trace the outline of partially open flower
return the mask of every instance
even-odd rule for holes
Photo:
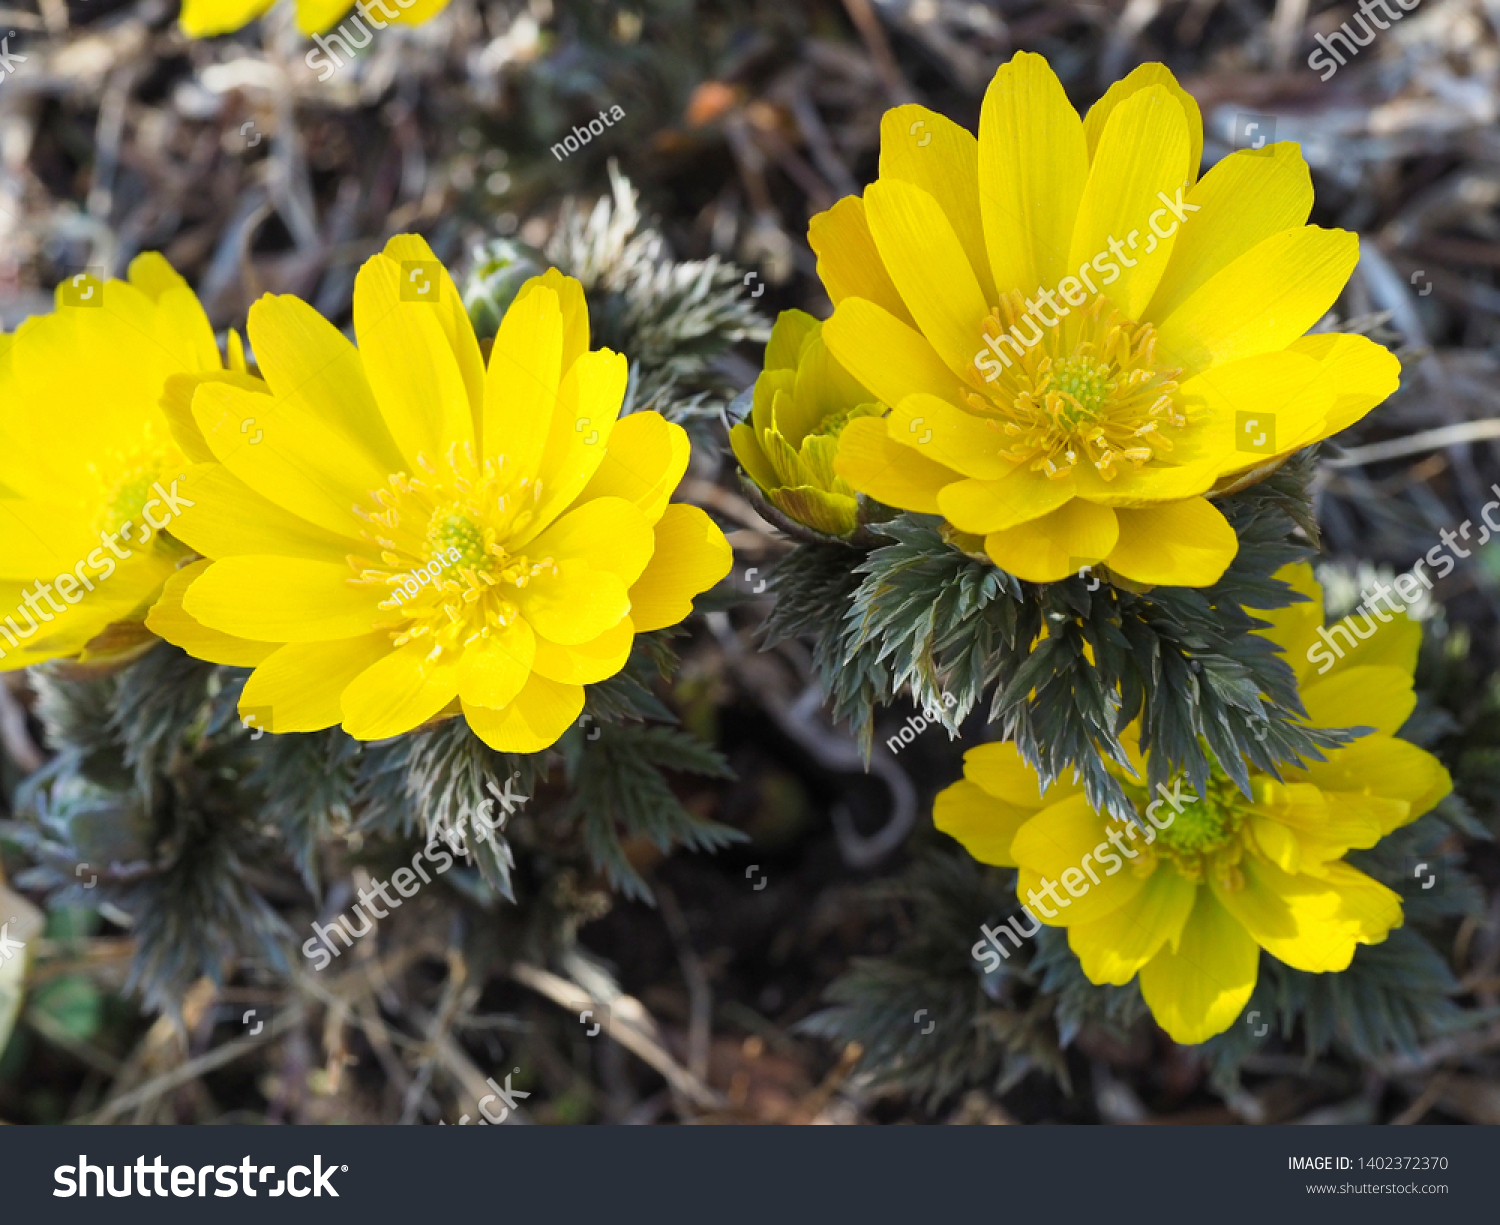
[[[1344,861],[1347,851],[1372,847],[1384,836],[1425,814],[1453,789],[1449,774],[1433,756],[1394,735],[1416,706],[1412,680],[1420,638],[1420,626],[1403,615],[1385,618],[1359,647],[1320,672],[1312,671],[1308,654],[1321,645],[1322,593],[1306,565],[1280,574],[1313,602],[1264,615],[1275,624],[1263,633],[1282,648],[1299,679],[1301,696],[1314,727],[1374,727],[1374,731],[1302,768],[1285,768],[1280,781],[1251,767],[1250,796],[1217,772],[1201,796],[1179,784],[1157,796],[1146,793],[1136,724],[1122,738],[1135,768],[1135,778],[1118,771],[1142,818],[1138,826],[1095,812],[1078,784],[1059,783],[1043,793],[1037,775],[1009,743],[978,746],[965,755],[965,778],[938,795],[934,821],[982,862],[1019,867],[1017,892],[1030,918],[1021,934],[1034,934],[1037,922],[1068,929],[1069,944],[1092,983],[1123,985],[1139,974],[1142,993],[1158,1023],[1179,1043],[1200,1043],[1232,1025],[1257,982],[1260,949],[1297,970],[1332,973],[1348,968],[1357,945],[1380,943],[1403,919],[1400,896]]]
[[[1307,226],[1313,195],[1307,165],[1290,142],[1234,153],[1197,180],[1203,133],[1198,107],[1161,64],[1137,68],[1080,119],[1044,58],[1023,52],[997,71],[985,97],[978,136],[915,104],[895,108],[883,118],[879,181],[813,219],[810,231],[820,277],[837,307],[822,334],[836,360],[892,411],[886,418],[855,421],[843,434],[835,470],[855,488],[893,507],[941,515],[998,566],[1026,580],[1050,583],[1097,563],[1132,583],[1204,586],[1216,581],[1237,553],[1236,533],[1205,495],[1350,425],[1395,390],[1399,364],[1386,349],[1355,335],[1304,335],[1333,304],[1359,258],[1355,235]]]
[[[0,552],[0,671],[61,657],[103,666],[128,658],[154,641],[143,622],[169,576],[190,552],[174,535],[183,505],[180,479],[189,467],[163,415],[163,396],[173,378],[221,372],[223,365],[211,326],[193,292],[160,255],[141,254],[130,264],[127,280],[100,282],[81,274],[58,288],[56,312],[26,320],[13,336],[0,337],[0,515],[5,521],[5,546]],[[243,369],[237,338],[231,342],[232,363]]]
[[[249,334],[264,381],[203,385],[175,427],[193,463],[184,485],[197,504],[182,516],[180,535],[207,558],[174,578],[150,620],[161,635],[204,659],[257,666],[241,697],[240,714],[271,732],[311,731],[339,724],[356,739],[381,739],[460,712],[480,738],[500,751],[535,752],[552,745],[581,714],[585,685],[609,678],[625,665],[635,634],[675,624],[691,611],[693,598],[728,573],[732,554],[722,533],[699,508],[668,503],[690,457],[686,433],[652,411],[619,418],[627,377],[626,359],[606,350],[590,352],[587,309],[579,283],[552,270],[526,283],[505,315],[486,363],[454,284],[422,239],[402,235],[364,266],[355,283],[354,312],[358,349],[301,300],[264,297],[250,313]],[[257,441],[240,428],[249,418],[265,432]]]
[[[779,315],[765,353],[765,368],[754,386],[751,416],[731,429],[730,439],[735,455],[750,478],[776,508],[795,521],[826,535],[849,536],[860,526],[856,491],[833,470],[840,435],[851,420],[882,415],[886,410],[833,359],[822,340],[820,322],[802,311],[790,310]]]

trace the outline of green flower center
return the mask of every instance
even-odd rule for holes
[[[536,578],[559,573],[555,558],[508,551],[506,544],[531,528],[542,500],[542,484],[534,478],[511,478],[505,458],[480,459],[470,444],[453,444],[438,461],[419,454],[417,474],[395,473],[372,496],[373,505],[352,508],[365,525],[366,548],[348,558],[356,582],[370,586],[386,619],[394,648],[420,641],[431,663],[507,629],[521,614],[516,595]]]
[[[477,570],[489,570],[492,564],[484,528],[468,514],[453,508],[443,508],[434,513],[427,527],[426,540],[429,558],[439,558],[448,563],[450,548],[457,551],[460,559],[452,564],[471,567]]]
[[[152,487],[159,477],[158,469],[154,466],[135,469],[117,482],[106,497],[98,518],[98,529],[107,533],[119,530],[127,521],[133,524],[144,524],[143,510],[146,503],[152,495]]]
[[[842,432],[848,423],[852,409],[845,409],[830,414],[820,420],[811,433],[815,435],[838,437]]]
[[[1062,409],[1059,418],[1067,427],[1076,427],[1098,419],[1107,399],[1116,387],[1116,382],[1110,378],[1111,367],[1086,355],[1076,355],[1054,362],[1046,388],[1061,393],[1074,402]]]
[[[1243,817],[1237,806],[1215,795],[1216,787],[1211,784],[1206,795],[1186,804],[1173,818],[1167,827],[1158,831],[1158,840],[1169,850],[1188,855],[1204,855],[1212,853],[1229,844],[1234,838]],[[1165,805],[1157,814],[1170,813],[1171,805]]]
[[[1173,451],[1173,435],[1189,426],[1188,417],[1178,403],[1178,379],[1182,370],[1159,363],[1155,328],[1123,317],[1102,294],[1083,307],[1058,306],[1056,317],[1039,310],[1041,321],[1026,309],[1024,297],[1014,290],[1004,295],[982,324],[981,347],[974,355],[974,381],[965,397],[971,411],[990,420],[998,434],[999,456],[1058,480],[1084,464],[1109,482],[1125,467],[1138,469]]]
[[[1202,881],[1213,875],[1231,889],[1241,887],[1242,877],[1237,866],[1243,852],[1243,827],[1251,811],[1250,803],[1227,777],[1216,775],[1210,778],[1202,795],[1195,795],[1183,785],[1176,790],[1179,808],[1159,794],[1149,794],[1142,788],[1126,785],[1145,826],[1155,830],[1151,850],[1170,861],[1178,872],[1192,880]],[[1155,822],[1145,816],[1147,807],[1156,800],[1163,800],[1154,810]]]

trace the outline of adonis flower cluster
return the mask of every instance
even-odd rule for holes
[[[1095,985],[1138,984],[1147,1007],[1174,1040],[1198,1044],[1230,1027],[1254,991],[1264,956],[1303,973],[1338,973],[1404,921],[1400,897],[1346,859],[1423,816],[1453,788],[1437,759],[1397,736],[1413,708],[1417,623],[1390,617],[1330,666],[1310,663],[1326,632],[1320,590],[1306,564],[1276,570],[1298,548],[1246,548],[1224,507],[1301,452],[1363,418],[1398,386],[1396,357],[1364,336],[1310,331],[1337,301],[1359,257],[1354,235],[1311,225],[1311,175],[1295,144],[1232,154],[1200,176],[1204,134],[1197,104],[1160,64],[1137,68],[1081,117],[1043,58],[1022,52],[995,72],[974,134],[922,106],[898,106],[883,118],[877,180],[811,220],[809,238],[832,314],[782,313],[730,445],[754,505],[833,575],[845,607],[801,609],[801,631],[834,626],[812,657],[873,690],[843,630],[879,637],[894,622],[880,602],[847,603],[879,553],[942,552],[904,567],[902,598],[927,628],[928,717],[953,727],[1006,666],[1075,630],[1064,613],[979,630],[936,609],[976,609],[998,589],[1028,614],[1086,566],[1109,588],[1091,608],[1098,628],[1129,598],[1166,622],[1174,588],[1212,589],[1237,562],[1292,605],[1264,613],[1240,583],[1232,600],[1189,591],[1192,609],[1217,609],[1253,664],[1279,652],[1281,673],[1239,672],[1225,686],[1262,694],[1317,753],[1269,764],[1283,741],[1235,760],[1189,706],[1154,722],[1150,678],[1097,685],[1088,729],[1038,749],[1037,727],[1064,728],[1066,719],[1010,719],[1012,741],[975,747],[935,805],[935,823],[982,863],[1013,868],[1027,925],[1006,927],[1015,947],[1044,924],[1064,929],[1081,973]],[[579,721],[587,689],[622,672],[640,635],[676,625],[732,568],[729,542],[702,509],[671,500],[691,458],[687,432],[653,410],[625,414],[628,356],[594,347],[583,286],[554,267],[520,285],[491,338],[478,336],[457,288],[420,237],[397,236],[357,274],[351,339],[295,296],[264,296],[221,352],[197,297],[159,255],[142,255],[91,304],[67,301],[0,340],[0,500],[11,524],[0,558],[0,670],[59,660],[80,669],[122,666],[162,640],[205,662],[248,669],[239,712],[271,734],[332,729],[372,742],[458,718],[495,751],[541,753]],[[1148,794],[1145,779],[1174,774],[1195,742],[1219,755],[1200,794]],[[1076,767],[1101,721],[1128,708],[1088,780],[1039,759],[1065,744]],[[183,21],[226,30],[265,8],[189,0]],[[921,587],[948,561],[983,576],[957,598]],[[298,0],[304,30],[326,29],[347,6]],[[1041,670],[998,688],[1077,697]],[[894,676],[904,644],[893,631],[868,652]],[[1101,666],[1097,638],[1074,655]],[[1164,750],[1161,726],[1188,730]],[[1184,674],[1199,659],[1176,643]]]
[[[1412,681],[1421,634],[1417,623],[1402,616],[1379,626],[1364,648],[1321,675],[1305,659],[1323,627],[1322,592],[1306,565],[1282,574],[1308,601],[1269,616],[1273,626],[1263,632],[1294,666],[1311,725],[1330,728],[1364,726],[1370,733],[1302,768],[1284,768],[1279,779],[1252,768],[1248,795],[1218,771],[1200,796],[1169,792],[1170,812],[1138,782],[1147,776],[1135,724],[1124,735],[1133,770],[1120,772],[1137,803],[1139,826],[1096,811],[1076,784],[1059,783],[1047,790],[1011,744],[986,744],[966,753],[964,779],[945,790],[935,804],[935,823],[985,863],[1018,867],[1017,891],[1033,935],[1038,923],[1063,928],[1090,981],[1121,986],[1138,976],[1145,1001],[1162,1027],[1178,1042],[1199,1043],[1232,1025],[1256,986],[1261,950],[1294,969],[1323,974],[1348,968],[1357,945],[1381,942],[1403,920],[1400,896],[1343,860],[1426,813],[1453,789],[1450,775],[1434,757],[1395,735],[1417,704]]]
[[[851,378],[880,409],[851,415],[835,396],[819,420],[788,396],[782,435],[838,437],[831,476],[766,486],[821,504],[833,483],[890,507],[943,517],[955,542],[1021,579],[1061,581],[1086,566],[1136,585],[1208,586],[1221,578],[1239,543],[1212,496],[1358,420],[1395,390],[1399,365],[1388,351],[1359,335],[1304,335],[1328,311],[1353,271],[1359,251],[1353,234],[1306,225],[1314,198],[1307,165],[1293,143],[1232,154],[1199,178],[1203,125],[1197,104],[1160,64],[1137,68],[1080,118],[1044,58],[1022,52],[997,72],[984,98],[978,137],[920,105],[894,108],[882,122],[879,179],[812,220],[809,236],[834,312],[819,334],[833,367]],[[1245,414],[1275,422],[1271,437],[1244,439]],[[771,387],[785,379],[780,355],[761,378]],[[751,477],[766,485],[765,470],[736,448]],[[758,405],[754,430],[765,435],[772,415]]]
[[[399,236],[357,276],[353,342],[296,297],[264,297],[249,313],[253,371],[234,333],[224,362],[198,300],[160,256],[144,255],[92,305],[66,305],[26,323],[0,346],[0,485],[12,527],[1,563],[0,668],[65,658],[88,664],[122,662],[161,638],[206,661],[253,668],[240,704],[266,732],[303,732],[338,726],[361,741],[390,737],[455,716],[498,751],[539,752],[579,718],[586,687],[621,671],[637,634],[675,624],[730,569],[730,547],[704,511],[669,501],[690,458],[686,432],[652,411],[620,416],[628,372],[624,356],[591,348],[587,305],[580,285],[552,269],[522,286],[486,358],[450,277],[441,271],[425,298],[402,294],[402,264],[440,269],[425,241]],[[77,443],[67,457],[54,445],[60,425]]]
[[[977,136],[922,106],[898,106],[883,117],[878,179],[811,220],[809,238],[833,312],[824,322],[790,311],[779,320],[746,418],[731,435],[743,472],[775,510],[824,537],[846,539],[901,512],[938,518],[945,543],[1031,584],[1067,581],[1084,567],[1126,592],[1213,586],[1236,559],[1241,540],[1216,502],[1265,478],[1294,454],[1357,422],[1398,386],[1395,356],[1361,335],[1308,334],[1338,299],[1359,258],[1356,236],[1307,224],[1314,198],[1308,167],[1294,143],[1231,154],[1200,177],[1203,136],[1199,107],[1161,64],[1139,67],[1080,117],[1044,59],[1022,52],[997,71],[984,98]],[[1347,745],[1272,773],[1247,760],[1248,788],[1216,765],[1204,794],[1149,793],[1139,720],[1118,732],[1124,757],[1107,768],[1135,809],[1133,822],[1090,804],[1081,781],[1042,775],[1013,742],[969,750],[963,778],[937,797],[934,821],[981,862],[1015,868],[1024,917],[990,937],[995,966],[1043,924],[1064,928],[1086,978],[1099,985],[1137,981],[1154,1017],[1177,1042],[1200,1043],[1230,1027],[1255,988],[1262,952],[1299,971],[1335,973],[1402,922],[1400,897],[1344,860],[1430,810],[1452,787],[1442,765],[1395,734],[1412,710],[1418,626],[1401,616],[1332,669],[1313,673],[1306,657],[1323,629],[1321,591],[1305,565],[1278,574],[1304,601],[1283,612],[1252,612],[1299,682],[1307,729],[1346,729]]]

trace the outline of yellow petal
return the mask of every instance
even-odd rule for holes
[[[668,422],[653,410],[631,414],[619,420],[608,437],[607,447],[599,466],[578,497],[580,503],[597,498],[614,497],[623,498],[638,507],[649,522],[655,524],[666,510],[670,496],[685,474],[690,456],[690,446],[687,434],[680,426]]]
[[[208,560],[201,560],[177,571],[164,585],[161,596],[148,614],[146,624],[152,633],[199,659],[231,666],[256,666],[278,649],[275,644],[248,640],[221,633],[202,624],[188,614],[182,606],[183,597],[188,588],[211,564]]]
[[[853,488],[887,505],[920,513],[939,514],[938,492],[946,485],[962,479],[959,474],[928,459],[891,439],[886,418],[867,418],[852,420],[840,434],[838,453],[834,462],[835,472]]]
[[[1196,179],[1202,155],[1203,135],[1201,112],[1196,100],[1182,87],[1168,68],[1161,63],[1147,63],[1139,66],[1122,79],[1111,85],[1104,95],[1088,112],[1083,123],[1090,161],[1094,159],[1107,122],[1115,108],[1138,92],[1156,85],[1165,88],[1182,108],[1189,133],[1188,173],[1190,178]]]
[[[342,693],[343,730],[358,740],[379,740],[409,732],[440,713],[458,694],[459,663],[449,652],[437,663],[429,659],[429,647],[419,640],[385,654],[353,679]]]
[[[1303,227],[1311,211],[1314,196],[1309,170],[1295,142],[1280,142],[1263,151],[1241,150],[1221,160],[1184,196],[1184,210],[1194,208],[1178,232],[1170,261],[1144,314],[1147,321],[1165,319],[1210,278],[1265,239],[1281,231]]]
[[[1308,762],[1306,777],[1326,792],[1354,793],[1405,801],[1410,807],[1402,823],[1416,820],[1452,791],[1452,779],[1445,767],[1431,754],[1405,741],[1380,735],[1363,737],[1344,747],[1326,751],[1327,762]],[[1338,805],[1342,796],[1330,795],[1330,805]]]
[[[1311,667],[1308,651],[1318,640],[1317,630],[1324,622],[1323,594],[1310,565],[1301,563],[1281,568],[1275,577],[1291,586],[1294,591],[1308,597],[1283,609],[1267,610],[1255,609],[1254,617],[1270,622],[1270,627],[1256,631],[1282,648],[1286,661],[1301,682]]]
[[[466,391],[471,415],[477,418],[483,403],[485,367],[479,344],[459,290],[424,238],[413,234],[394,235],[387,243],[382,254],[399,264],[421,261],[435,266],[439,296],[436,301],[428,304],[440,326],[457,363]],[[583,326],[586,350],[587,322],[586,313]],[[519,294],[527,292],[524,284]],[[581,301],[581,288],[577,296]]]
[[[809,223],[808,242],[817,256],[817,273],[835,307],[848,299],[863,299],[873,304],[909,327],[915,324],[881,259],[870,231],[863,198],[851,195],[839,201],[831,208],[814,216]]]
[[[927,392],[955,404],[961,403],[963,386],[924,336],[872,302],[851,297],[842,302],[821,330],[824,342],[842,366],[880,402],[892,406],[911,394]]]
[[[1399,896],[1344,864],[1325,865],[1325,875],[1290,874],[1253,854],[1240,861],[1246,885],[1233,891],[1212,880],[1214,895],[1262,948],[1293,968],[1316,973],[1347,969],[1357,943],[1376,943],[1402,921]]]
[[[352,583],[349,566],[299,558],[268,556],[239,556],[216,561],[190,588],[183,600],[185,610],[197,620],[223,632],[256,641],[284,643],[326,641],[366,634],[377,626],[383,615],[377,606],[380,596],[373,588]]]
[[[1034,810],[1018,807],[996,799],[966,779],[954,783],[939,793],[934,802],[933,820],[936,828],[961,843],[971,856],[983,863],[1013,867],[1015,862],[1010,853],[1012,841],[1017,830],[1034,815]]]
[[[1238,539],[1225,517],[1206,499],[1194,498],[1155,507],[1117,509],[1119,540],[1105,559],[1110,569],[1138,583],[1198,587],[1209,586],[1218,580],[1237,554]]]
[[[904,181],[881,179],[867,189],[865,199],[871,230],[884,263],[922,333],[954,374],[960,377],[973,377],[975,348],[982,348],[982,328],[990,308],[962,245],[937,201],[925,191]]]
[[[472,730],[490,747],[501,752],[532,753],[551,747],[574,723],[583,709],[584,692],[581,686],[561,684],[534,673],[515,700],[501,711],[464,704],[463,713]]]
[[[1034,811],[1078,793],[1081,789],[1077,782],[1060,780],[1044,792],[1037,771],[1023,759],[1013,741],[979,745],[964,754],[964,776],[992,797],[1012,805]]]
[[[566,645],[592,641],[632,611],[625,583],[614,573],[594,568],[581,559],[557,558],[555,571],[534,576],[512,596],[521,611],[537,633],[555,642]]]
[[[1163,274],[1180,228],[1193,224],[1191,215],[1179,222],[1166,205],[1188,186],[1190,138],[1184,110],[1169,90],[1157,84],[1135,92],[1112,110],[1104,127],[1080,203],[1067,266],[1074,270],[1107,252],[1117,256],[1120,276],[1107,291],[1111,300],[1126,317],[1139,320]]]
[[[608,454],[628,381],[628,364],[624,356],[605,350],[584,354],[564,374],[537,474],[543,493],[530,532],[537,532],[577,499],[580,492],[588,485]],[[528,539],[529,532],[516,537],[518,547]]]
[[[1266,463],[1278,455],[1287,455],[1323,438],[1326,416],[1333,403],[1333,392],[1321,383],[1318,362],[1287,350],[1218,365],[1182,383],[1178,402],[1193,423],[1189,444],[1173,455],[1189,462],[1201,456],[1210,461],[1215,475],[1246,470]]]
[[[882,118],[879,171],[881,180],[901,180],[927,191],[947,217],[964,250],[986,301],[998,301],[985,246],[978,187],[978,142],[972,134],[944,116],[919,105],[909,104],[889,109]]]
[[[1330,333],[1302,337],[1289,345],[1289,351],[1317,360],[1321,364],[1318,386],[1326,386],[1333,397],[1320,437],[1332,436],[1360,419],[1397,390],[1400,378],[1400,362],[1390,351],[1363,336]]]
[[[1346,669],[1322,679],[1313,678],[1300,692],[1313,726],[1330,728],[1360,726],[1369,726],[1386,735],[1393,735],[1410,715],[1416,704],[1412,676],[1400,667],[1359,667]]]
[[[536,636],[525,619],[517,618],[509,626],[491,630],[487,636],[464,647],[458,670],[458,694],[466,704],[499,709],[513,701],[530,677],[536,652]]]
[[[1253,939],[1219,903],[1209,889],[1198,889],[1195,905],[1176,947],[1164,946],[1140,972],[1142,994],[1155,1019],[1175,1042],[1196,1045],[1227,1029],[1239,1015],[1253,992],[1258,974],[1259,952]]]
[[[292,296],[266,296],[250,307],[248,328],[260,373],[276,399],[276,408],[262,414],[256,425],[265,429],[272,444],[284,447],[300,445],[281,430],[287,417],[311,418],[339,440],[341,450],[358,452],[367,457],[366,471],[387,474],[402,470],[407,464],[385,424],[367,379],[360,353],[344,335],[306,303]],[[245,376],[227,381],[242,385]]]
[[[1078,794],[1041,810],[1016,832],[1009,851],[1019,866],[1017,892],[1041,921],[1049,925],[1064,926],[1097,920],[1127,904],[1144,886],[1145,880],[1128,861],[1136,857],[1126,853],[1121,861],[1124,870],[1112,876],[1098,868],[1111,854],[1108,822],[1093,810],[1084,794]],[[1047,913],[1048,906],[1056,908],[1053,916]]]
[[[993,482],[1007,476],[1015,469],[1015,462],[1002,458],[999,452],[1006,442],[995,419],[981,417],[963,410],[936,396],[917,394],[905,398],[894,407],[887,419],[891,439],[916,450],[922,457],[967,476]]]
[[[197,389],[203,383],[213,381],[235,383],[247,390],[262,392],[267,390],[262,382],[234,371],[212,371],[197,373],[172,375],[164,385],[160,405],[174,440],[185,456],[193,463],[215,463],[213,454],[192,415],[192,402]]]
[[[1082,122],[1043,56],[1021,51],[995,73],[983,100],[979,136],[979,185],[985,237],[995,286],[1002,293],[1015,289],[1030,297],[1039,288],[1053,288],[1072,271],[1067,264],[1073,230],[1089,169],[1089,155]]]
[[[296,22],[299,32],[307,36],[326,32],[340,21],[352,6],[348,0],[296,0]]]
[[[336,535],[352,534],[360,525],[351,508],[370,499],[370,490],[384,485],[387,475],[363,449],[352,448],[340,434],[326,426],[310,412],[299,412],[291,405],[285,414],[274,417],[278,401],[223,382],[200,385],[193,399],[193,416],[214,455],[233,475],[270,502]],[[255,430],[264,430],[260,443],[255,442]]]
[[[568,646],[553,643],[541,637],[536,637],[533,670],[538,674],[554,681],[571,685],[593,684],[615,675],[624,667],[629,657],[634,637],[634,623],[627,617],[590,642]]]
[[[593,569],[613,573],[627,586],[637,580],[651,558],[655,545],[652,527],[642,512],[632,503],[620,498],[599,498],[579,505],[557,520],[529,545],[530,552],[560,560],[567,558],[583,560]]]
[[[541,287],[512,305],[503,319],[490,356],[487,376],[483,433],[490,456],[504,455],[518,477],[532,477],[538,472],[558,400],[564,331],[558,295],[546,287]]]
[[[1125,985],[1169,942],[1176,946],[1199,893],[1198,886],[1173,870],[1155,871],[1135,897],[1103,918],[1092,922],[1071,924],[1068,930],[1069,946],[1079,958],[1086,977],[1096,984]]]
[[[192,501],[173,522],[172,535],[208,558],[218,559],[247,554],[292,556],[340,564],[360,546],[353,539],[331,533],[263,498],[220,463],[189,466],[181,483],[181,497]]]
[[[445,288],[440,265],[407,266],[382,254],[367,261],[355,278],[354,319],[362,364],[382,417],[405,462],[405,471],[418,473],[422,454],[433,460],[446,454],[450,445],[475,442],[475,417],[459,361],[449,342],[439,317]],[[415,295],[424,285],[433,297],[402,297],[403,290]]]
[[[1076,490],[1072,478],[1052,479],[1028,468],[1020,468],[996,480],[966,480],[949,485],[940,491],[938,501],[942,513],[949,522],[962,531],[983,535],[1015,527],[1056,510],[1074,497]]]
[[[1352,233],[1307,227],[1274,233],[1211,277],[1159,324],[1158,351],[1161,360],[1182,368],[1191,376],[1216,363],[1229,362],[1284,348],[1303,334],[1327,312],[1347,282],[1358,259],[1358,239]]]
[[[692,611],[692,598],[710,589],[728,574],[733,564],[733,553],[722,532],[703,511],[690,505],[671,504],[655,527],[656,546],[648,566],[629,591],[629,614],[637,632],[643,633],[679,623]]]
[[[250,23],[270,9],[275,0],[185,0],[179,20],[182,30],[188,37],[196,39],[207,38],[235,31]]]
[[[389,633],[375,633],[328,642],[288,644],[275,649],[259,666],[246,683],[238,706],[242,717],[256,716],[248,725],[277,734],[316,731],[339,725],[344,716],[340,698],[352,681],[377,662],[393,652]]]
[[[1142,512],[1120,511],[1075,497],[1053,512],[1016,527],[988,533],[985,538],[985,551],[996,565],[1025,580],[1035,582],[1054,582],[1074,575],[1082,567],[1111,557],[1121,532],[1116,518]]]

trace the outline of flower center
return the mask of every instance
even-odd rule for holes
[[[542,493],[540,482],[531,479],[511,480],[505,457],[478,461],[469,445],[453,445],[440,465],[419,454],[420,477],[396,472],[373,495],[379,509],[353,508],[369,527],[360,534],[379,551],[379,561],[352,554],[349,560],[357,581],[380,589],[384,596],[378,607],[396,616],[390,632],[396,648],[417,640],[431,646],[428,661],[437,662],[446,651],[458,651],[509,626],[521,614],[514,595],[536,576],[557,571],[553,558],[531,558],[505,546],[532,524]]]
[[[1243,887],[1243,877],[1238,865],[1244,850],[1242,829],[1251,810],[1250,803],[1227,777],[1213,775],[1201,795],[1195,796],[1183,789],[1180,811],[1170,803],[1163,803],[1155,811],[1157,826],[1152,850],[1170,860],[1178,872],[1192,880],[1203,881],[1210,872],[1230,889]],[[1144,816],[1147,802],[1160,797],[1148,796],[1143,790],[1138,793],[1137,808]]]
[[[1060,479],[1080,463],[1090,463],[1104,480],[1113,479],[1122,461],[1141,467],[1173,447],[1169,434],[1189,424],[1173,396],[1181,369],[1157,366],[1155,329],[1123,318],[1101,294],[1083,308],[1057,307],[1058,317],[1049,317],[1038,307],[1047,327],[1026,313],[1023,295],[1012,290],[990,314],[981,328],[985,349],[976,355],[976,370],[985,370],[984,389],[966,393],[971,409],[995,421],[1004,440],[1003,457]]]
[[[476,519],[459,508],[450,506],[434,512],[429,522],[426,535],[428,557],[450,557],[450,550],[456,551],[458,559],[455,564],[466,565],[477,570],[489,571],[493,560],[488,549],[494,538],[493,528],[488,532]]]
[[[154,486],[159,482],[170,488],[172,477],[184,471],[185,460],[176,446],[151,424],[139,444],[126,450],[115,452],[87,466],[96,488],[94,530],[107,535],[119,534],[127,540],[143,540],[154,533],[145,516],[145,506],[155,497]],[[155,511],[159,522],[167,513],[165,508]]]

